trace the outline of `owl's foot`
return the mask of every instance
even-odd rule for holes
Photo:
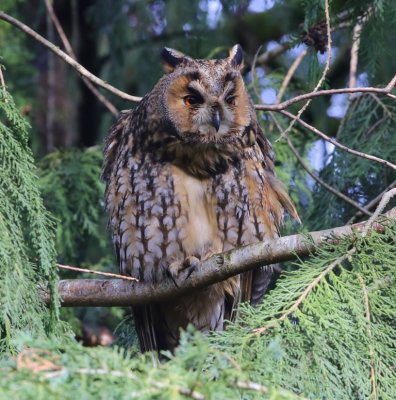
[[[183,285],[183,282],[187,280],[193,272],[198,266],[200,262],[199,258],[192,256],[188,256],[184,261],[180,262],[174,262],[168,265],[167,272],[170,277],[174,282],[175,286],[179,287]]]

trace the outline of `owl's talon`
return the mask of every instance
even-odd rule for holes
[[[178,288],[182,283],[188,279],[200,263],[199,259],[193,256],[189,256],[184,261],[180,262],[175,262],[170,264],[167,269],[168,274],[174,283]]]

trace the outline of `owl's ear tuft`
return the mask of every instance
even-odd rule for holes
[[[243,68],[243,52],[242,48],[239,44],[235,44],[230,50],[228,60],[231,65],[236,68],[240,70]]]
[[[161,56],[163,63],[165,71],[169,73],[173,71],[177,66],[178,65],[187,59],[187,56],[186,56],[181,52],[170,48],[164,47],[161,52]]]

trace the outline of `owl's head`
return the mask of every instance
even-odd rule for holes
[[[178,51],[165,47],[162,52],[162,58],[168,75],[163,78],[161,84],[161,106],[166,118],[174,128],[179,138],[188,143],[216,144],[231,143],[241,136],[246,128],[250,124],[253,113],[250,99],[245,88],[241,73],[243,66],[243,51],[239,45],[235,45],[230,51],[228,58],[216,60],[209,60],[193,59]]]

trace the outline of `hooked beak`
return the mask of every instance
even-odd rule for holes
[[[220,113],[218,109],[217,108],[214,112],[212,119],[212,123],[216,130],[217,133],[219,129],[221,124],[221,120]]]

